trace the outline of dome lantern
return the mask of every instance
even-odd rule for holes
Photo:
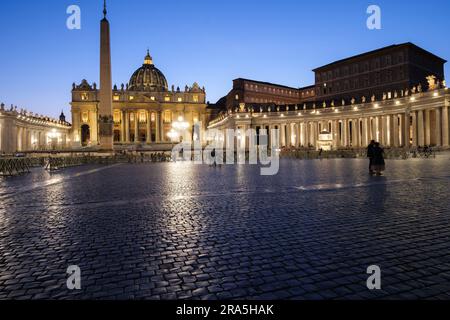
[[[166,78],[160,70],[154,66],[152,57],[150,55],[149,51],[147,51],[147,54],[144,60],[144,64],[138,69],[134,72],[129,82],[129,87],[128,85],[130,91],[145,91],[160,92],[164,92],[168,91],[168,84]]]
[[[149,50],[147,50],[147,55],[145,57],[144,61],[144,65],[153,65],[153,60],[151,56],[150,55]]]

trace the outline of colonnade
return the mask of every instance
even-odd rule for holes
[[[259,128],[280,129],[279,145],[283,147],[301,147],[316,146],[320,133],[327,133],[331,134],[334,148],[346,147],[359,148],[367,146],[372,139],[379,142],[386,147],[403,147],[436,146],[449,147],[449,109],[446,105],[438,108],[409,111],[402,113],[385,114],[363,117],[334,118],[329,120],[314,120],[310,119],[281,122],[275,124],[265,123],[260,125],[256,124]]]

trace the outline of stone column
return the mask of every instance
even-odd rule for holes
[[[152,142],[151,137],[151,116],[150,111],[147,110],[146,113],[146,143],[148,143],[148,144]]]
[[[309,122],[305,121],[307,122],[304,122],[303,127],[303,134],[304,138],[303,143],[304,143],[304,147],[307,147],[309,142],[309,134],[308,130]]]
[[[357,148],[359,147],[358,140],[358,136],[359,126],[358,122],[360,122],[356,119],[355,118],[352,122],[352,146],[353,148]]]
[[[161,142],[160,133],[160,119],[161,115],[160,111],[158,111],[156,112],[155,127],[156,130],[155,137],[157,143]]]
[[[343,145],[344,147],[348,147],[349,145],[349,134],[348,121],[349,120],[345,119],[343,121]]]
[[[435,122],[435,127],[434,129],[435,133],[435,137],[436,145],[438,146],[442,146],[441,123],[441,110],[442,109],[438,108],[436,109],[435,110],[435,115],[436,119]]]
[[[126,143],[130,143],[130,115],[129,111],[125,111],[125,141]]]
[[[413,111],[415,112],[412,112],[412,145],[415,147],[419,146],[418,145],[418,139],[417,116],[417,112]],[[410,132],[409,129],[410,127],[409,116],[408,119],[407,125],[408,129],[408,133],[411,133]],[[408,140],[405,142],[409,145],[411,137],[408,135]]]
[[[396,148],[400,146],[399,139],[399,122],[398,115],[396,114],[392,116],[392,126],[391,135],[393,135],[393,137],[391,139],[392,142],[394,147],[396,147]]]
[[[160,138],[161,142],[165,142],[167,138],[164,132],[164,121],[162,111],[159,118],[159,122]]]
[[[339,138],[339,124],[338,120],[333,120],[332,134],[333,140],[333,148],[336,149],[339,147],[339,142],[338,144]]]
[[[417,117],[418,125],[417,136],[418,134],[418,145],[422,147],[425,145],[425,140],[424,121],[424,115],[423,110],[419,110],[418,113]]]
[[[123,143],[127,142],[126,141],[126,124],[125,126],[126,120],[126,112],[123,110],[122,109],[121,116],[121,137],[120,141]]]
[[[139,114],[140,113],[136,112],[134,114],[134,141],[135,143],[139,142]]]
[[[287,141],[286,142],[286,146],[289,147],[291,146],[291,135],[292,131],[291,129],[291,125],[292,124],[288,123],[286,125],[286,137]]]
[[[448,108],[449,107],[445,106],[443,107],[442,108],[442,144],[444,147],[448,147],[449,145],[449,117]]]
[[[297,147],[301,147],[302,141],[301,143],[302,136],[302,132],[301,128],[302,124],[299,122],[295,125],[297,125]]]
[[[388,115],[387,117],[386,115],[381,117],[381,143],[383,146],[387,146],[387,129]]]
[[[313,145],[316,149],[317,146],[317,142],[319,133],[319,127],[318,122],[314,122],[314,136]]]
[[[361,119],[362,125],[361,142],[361,144],[360,142],[361,147],[366,147],[364,146],[368,145],[367,138],[367,118],[363,118]]]
[[[357,145],[358,147],[362,147],[363,146],[362,139],[362,120],[358,118],[357,120],[356,118],[356,129],[357,129],[356,133]]]
[[[426,110],[425,113],[425,144],[429,146],[431,143],[431,117],[430,110]]]
[[[280,127],[280,136],[281,134],[280,141],[280,146],[286,146],[286,143],[285,138],[286,136],[285,129],[286,131],[285,124],[281,124]]]

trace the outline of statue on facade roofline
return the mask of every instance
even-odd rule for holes
[[[414,94],[415,94],[417,90],[416,86],[414,86],[411,91],[413,95]]]
[[[374,93],[371,98],[371,101],[374,102],[376,101],[376,97]]]
[[[4,107],[5,107],[4,103],[2,103],[0,104],[0,108],[3,112],[5,110]]]
[[[366,103],[366,98],[364,95],[362,98],[362,103]]]
[[[343,98],[341,101],[341,105],[344,106],[345,106],[345,101]]]
[[[398,97],[398,93],[395,89],[394,96],[394,98],[397,98]]]
[[[336,101],[332,100],[331,105],[333,108],[335,106],[335,102]]]
[[[406,89],[405,92],[405,96],[409,96],[409,89]]]
[[[436,77],[433,75],[429,75],[431,76],[426,77],[428,84],[429,91],[430,90],[434,90],[439,87],[436,84]]]
[[[356,101],[354,97],[353,99],[352,97],[351,102],[352,105],[355,104]]]
[[[420,82],[417,88],[418,92],[421,93],[422,91],[422,86]]]

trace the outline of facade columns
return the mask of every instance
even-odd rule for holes
[[[417,123],[418,125],[417,116],[417,112],[413,112],[412,115],[412,145],[415,147],[419,146],[418,145],[418,130]],[[409,129],[410,121],[409,117],[407,118],[408,122],[407,124]],[[409,145],[410,141],[410,137],[408,135],[409,139],[405,142]],[[408,133],[410,132],[409,130]]]
[[[349,145],[349,138],[348,121],[349,120],[345,119],[343,121],[343,146],[346,147]]]
[[[293,124],[289,123],[286,125],[287,129],[287,141],[286,146],[289,147],[292,145],[292,125]]]
[[[151,133],[151,116],[150,111],[147,110],[146,113],[146,143],[150,143],[152,142]]]
[[[423,110],[419,110],[418,113],[417,117],[418,125],[418,146],[419,146],[423,147],[425,144],[425,140],[424,121],[424,114]]]
[[[449,145],[449,115],[448,111],[449,111],[447,106],[443,106],[442,109],[442,144],[444,147],[448,147]]]
[[[138,127],[139,129],[139,114],[140,113],[136,112],[134,114],[134,141],[135,143],[139,142],[139,132]]]
[[[438,108],[436,109],[435,110],[435,140],[436,146],[440,146],[442,145],[441,132],[441,110],[442,109]]]
[[[130,143],[130,115],[129,111],[125,111],[125,141],[126,143]]]
[[[425,144],[429,146],[430,144],[431,146],[431,114],[430,110],[426,110],[425,113]]]
[[[126,111],[123,110],[121,113],[121,137],[120,141],[123,143],[127,142],[126,141],[126,136],[125,138],[126,132],[125,124],[126,122]]]
[[[283,147],[286,146],[286,127],[284,123],[283,123],[279,126],[281,126],[280,135],[281,133],[281,144],[279,144]]]
[[[333,138],[333,145],[336,150],[339,146],[339,121],[337,120],[333,120],[333,126],[332,130]]]
[[[357,119],[353,119],[355,120],[352,120],[352,146],[353,148],[357,148],[359,146],[358,142],[358,138],[359,124],[358,126],[359,121]]]
[[[159,111],[157,112],[156,113],[156,119],[155,123],[156,131],[156,141],[157,143],[161,142],[160,128],[160,124],[161,112]]]
[[[392,142],[394,147],[396,147],[396,148],[400,146],[399,135],[399,121],[398,114],[392,115],[393,119],[391,122],[392,126],[391,129],[391,135],[393,135],[392,139],[391,137],[391,142]]]
[[[367,129],[368,119],[366,118],[362,118],[362,130],[361,143],[361,147],[366,147],[364,146],[368,145],[368,133]]]
[[[161,142],[165,142],[166,141],[166,137],[164,133],[164,121],[163,114],[161,111],[159,119],[160,140]]]

